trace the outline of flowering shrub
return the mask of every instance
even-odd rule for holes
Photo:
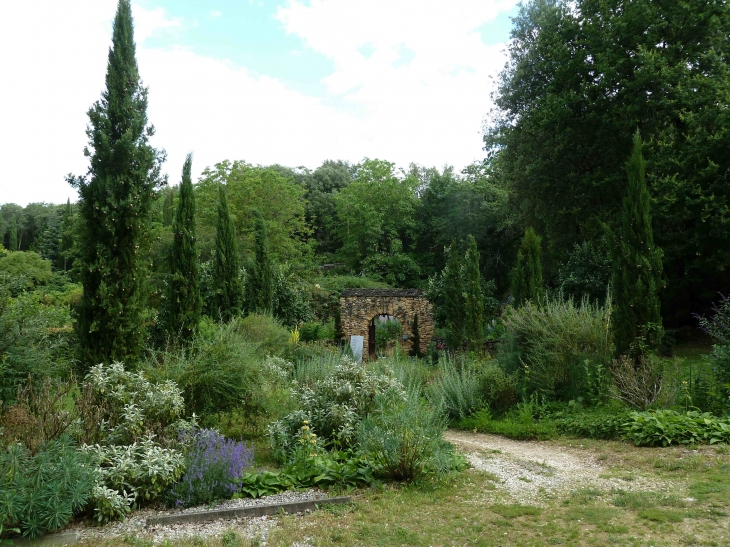
[[[311,385],[296,385],[293,389],[293,399],[299,402],[301,408],[290,413],[269,427],[269,436],[276,455],[282,460],[288,460],[299,444],[303,423],[311,428],[311,432],[319,436],[324,447],[348,448],[353,444],[356,425],[373,409],[375,399],[378,395],[387,394],[394,398],[405,398],[405,393],[402,384],[389,374],[378,374],[351,360],[346,359],[335,367],[331,376],[314,381]]]
[[[92,367],[84,382],[82,397],[78,399],[81,430],[78,435],[89,444],[82,445],[81,450],[94,457],[96,465],[96,482],[91,501],[97,520],[104,522],[115,519],[122,519],[135,507],[158,498],[179,480],[185,468],[185,460],[178,438],[179,430],[189,430],[195,427],[195,417],[189,422],[182,419],[185,407],[181,391],[173,381],[151,382],[141,373],[124,370],[123,364],[118,362],[108,366],[102,364]]]
[[[209,429],[200,429],[184,434],[190,447],[187,456],[187,469],[185,475],[171,490],[171,498],[175,505],[189,506],[210,503],[220,499],[230,498],[241,488],[241,478],[247,470],[253,466],[254,454],[253,445],[228,439],[215,430]]]
[[[93,498],[96,516],[100,522],[122,518],[130,511],[132,507],[157,498],[180,478],[185,467],[185,458],[179,450],[161,447],[151,436],[126,446],[116,446],[84,445],[81,450],[94,456],[97,466],[97,478]]]
[[[163,445],[168,441],[177,439],[177,430],[183,425],[181,421],[185,406],[181,391],[173,381],[153,383],[146,379],[143,374],[125,370],[122,363],[116,362],[108,366],[102,364],[92,367],[84,382],[84,388],[87,393],[86,404],[81,410],[83,419],[94,438],[85,438],[85,442],[97,442],[104,445],[113,444],[117,445],[128,444],[153,434]],[[96,415],[88,416],[92,411]]]

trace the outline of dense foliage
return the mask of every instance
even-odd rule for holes
[[[682,3],[645,0],[627,3],[616,0],[537,0],[524,3],[514,21],[508,48],[509,59],[495,93],[496,105],[484,141],[514,199],[514,209],[524,224],[535,226],[545,237],[551,261],[561,262],[574,243],[599,240],[605,222],[615,227],[625,187],[623,165],[632,148],[631,136],[638,127],[646,146],[647,184],[651,192],[655,241],[664,252],[663,263],[668,285],[663,295],[665,316],[671,323],[686,322],[690,312],[706,308],[719,290],[727,293],[730,240],[728,221],[727,149],[730,144],[727,103],[730,86],[729,57],[730,7],[727,3],[705,0]]]
[[[0,218],[0,542],[17,530],[30,536],[59,528],[82,511],[101,522],[122,518],[145,504],[195,505],[238,496],[258,497],[292,488],[357,488],[385,480],[423,481],[462,468],[465,462],[441,439],[447,424],[526,440],[565,435],[627,440],[641,446],[730,442],[730,304],[727,295],[730,252],[727,176],[730,7],[710,0],[685,3],[603,0],[532,0],[520,6],[485,136],[487,157],[460,172],[366,158],[358,164],[328,160],[314,170],[223,160],[191,180],[191,155],[184,162],[180,186],[159,188],[162,152],[154,150],[136,60],[129,0],[119,0],[102,99],[89,110],[89,174],[68,179],[80,193],[78,204],[2,204]],[[435,338],[422,340],[430,318],[419,313],[402,323],[386,311],[374,319],[376,362],[352,362],[339,298],[345,288],[423,288],[434,309]],[[699,323],[715,344],[704,358],[671,358],[670,336],[662,336],[664,323],[676,328],[677,341]],[[413,349],[407,357],[401,345],[407,334]],[[256,465],[275,462],[279,469],[262,471]]]
[[[191,177],[192,155],[188,155],[184,163],[179,195],[179,202],[172,221],[173,240],[170,253],[170,277],[168,285],[168,330],[173,335],[185,339],[192,335],[199,322],[202,306],[199,284],[199,271],[195,219],[195,199]]]
[[[654,349],[659,345],[662,329],[658,291],[661,285],[661,251],[654,246],[649,207],[649,194],[645,184],[645,163],[643,159],[641,138],[638,132],[634,135],[634,147],[626,168],[629,181],[616,234],[612,235],[613,269],[612,283],[614,296],[612,327],[617,355],[629,354],[637,361],[650,349]]]
[[[84,151],[91,158],[88,176],[69,177],[69,182],[79,190],[80,227],[78,236],[81,262],[80,275],[84,290],[77,315],[80,358],[86,367],[102,362],[108,363],[138,356],[144,341],[145,329],[144,312],[146,303],[144,255],[143,251],[149,226],[147,218],[160,180],[160,165],[165,156],[148,143],[155,129],[147,124],[147,91],[141,84],[135,54],[131,5],[127,0],[120,0],[113,26],[112,46],[109,52],[105,89],[100,100],[89,111],[90,125],[87,133],[91,150]]]

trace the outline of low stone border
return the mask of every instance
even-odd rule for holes
[[[18,538],[7,540],[0,540],[0,544],[21,547],[48,547],[75,544],[79,539],[80,535],[76,532],[61,532],[38,537],[34,539],[22,538]]]
[[[351,498],[346,496],[327,498],[254,506],[247,506],[235,508],[217,509],[206,511],[191,512],[149,517],[146,522],[146,528],[184,523],[200,523],[220,519],[232,519],[244,517],[257,517],[282,513],[292,514],[314,509],[321,505],[330,504],[346,504],[351,502]]]

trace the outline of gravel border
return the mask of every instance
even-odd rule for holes
[[[157,544],[167,539],[173,541],[185,538],[199,537],[204,538],[222,535],[231,529],[252,539],[258,537],[262,545],[265,545],[269,529],[276,526],[276,519],[267,516],[253,517],[238,517],[231,519],[221,519],[200,523],[185,523],[147,526],[148,519],[166,516],[215,510],[238,509],[296,502],[318,501],[328,497],[326,493],[316,490],[305,490],[303,491],[288,491],[256,499],[244,498],[224,502],[215,506],[201,506],[178,510],[173,509],[165,510],[145,509],[133,512],[126,520],[96,527],[88,523],[69,528],[67,532],[75,532],[79,534],[79,541],[93,542],[131,536],[147,539]]]

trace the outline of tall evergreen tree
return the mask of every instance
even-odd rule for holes
[[[18,251],[18,230],[17,217],[13,217],[12,222],[11,220],[9,231],[8,250],[13,251]]]
[[[163,226],[170,226],[172,225],[175,212],[174,205],[174,195],[175,193],[173,189],[168,187],[164,192],[164,198],[162,207],[163,221]]]
[[[454,240],[447,251],[448,257],[443,273],[443,313],[447,330],[446,342],[450,351],[454,352],[460,349],[463,340],[466,317],[465,312],[465,305],[463,289],[463,278],[458,246]]]
[[[423,355],[420,348],[420,330],[418,320],[418,315],[417,312],[414,316],[411,329],[411,348],[408,354],[413,357],[422,357]]]
[[[169,259],[170,275],[168,287],[168,329],[171,333],[184,339],[191,335],[199,323],[202,304],[199,285],[199,274],[195,222],[195,201],[191,176],[192,154],[187,155],[183,168],[179,202],[172,221],[173,241]]]
[[[67,203],[64,207],[61,224],[60,245],[60,265],[64,271],[68,271],[72,264],[73,260],[74,232],[74,217],[73,208],[68,198]]]
[[[213,268],[213,283],[215,284],[216,306],[222,320],[227,321],[241,313],[242,309],[242,300],[243,294],[240,277],[240,265],[235,233],[235,227],[229,210],[226,187],[220,184],[215,245],[215,252]]]
[[[273,267],[270,256],[266,228],[263,217],[258,210],[253,210],[252,214],[254,218],[255,259],[248,277],[246,285],[246,299],[249,312],[266,313],[271,313],[273,309],[274,290],[273,279]]]
[[[512,291],[515,305],[519,306],[530,300],[536,304],[542,295],[543,285],[541,258],[541,239],[532,228],[527,228],[518,253],[516,266],[513,272]]]
[[[144,259],[150,208],[156,188],[161,183],[160,166],[165,156],[148,143],[155,130],[147,120],[147,89],[141,85],[135,54],[130,0],[119,0],[113,27],[112,45],[109,51],[105,88],[100,99],[88,112],[90,123],[87,129],[89,144],[84,153],[90,157],[90,167],[86,176],[68,178],[69,183],[80,191],[79,210],[81,222],[79,240],[83,294],[77,313],[77,326],[81,361],[84,366],[133,358],[139,353],[145,334],[143,315],[146,302]]]
[[[650,197],[645,182],[645,162],[642,155],[642,141],[638,130],[633,137],[633,150],[625,166],[628,177],[628,185],[624,198],[617,231],[612,238],[613,262],[614,266],[612,278],[613,296],[612,331],[613,329],[617,355],[629,354],[636,360],[648,349],[656,347],[661,335],[661,319],[658,292],[661,284],[662,264],[661,250],[654,245],[650,213]]]
[[[484,304],[481,282],[481,274],[479,266],[480,256],[475,238],[469,234],[468,239],[464,265],[466,290],[465,295],[466,337],[468,341],[468,347],[470,351],[481,352],[483,340]]]
[[[345,336],[342,328],[341,313],[339,305],[335,308],[334,319],[334,341],[339,348],[343,344]]]

